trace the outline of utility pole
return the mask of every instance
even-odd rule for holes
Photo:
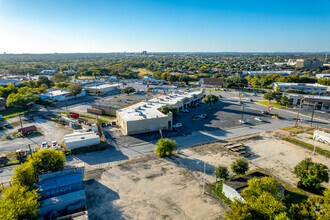
[[[242,104],[242,110],[241,121],[241,125],[242,125],[244,113],[244,104]]]
[[[301,107],[302,102],[300,98],[299,103],[300,101],[299,108],[296,119],[295,127],[299,126],[298,125],[298,120],[301,108]]]
[[[311,120],[310,127],[312,127],[313,118],[316,105],[316,102],[315,102],[312,113]]]
[[[202,194],[205,194],[205,189],[206,175],[206,163],[204,160],[204,175],[203,186],[203,190]]]
[[[20,114],[19,116],[21,128],[21,134],[23,131],[22,129],[23,129],[21,116]]]

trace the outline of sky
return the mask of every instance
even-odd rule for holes
[[[330,0],[211,0],[77,0],[0,0],[0,53],[57,53],[92,52],[140,52],[145,50],[149,52],[326,52],[330,51]]]

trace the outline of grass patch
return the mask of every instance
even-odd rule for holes
[[[2,115],[2,119],[6,120],[12,118],[14,118],[18,116],[30,113],[38,112],[35,110],[24,110],[13,108],[15,109],[8,109],[1,111],[0,110],[0,115]]]
[[[86,119],[84,120],[96,122],[96,118],[95,118],[91,116],[79,114],[79,118]]]
[[[223,181],[219,182],[218,183],[218,189],[216,189],[215,183],[210,185],[209,186],[209,187],[213,194],[214,194],[223,200],[226,204],[230,205],[231,204],[231,200],[226,197],[222,192],[223,185]]]
[[[310,126],[292,126],[284,128],[280,129],[291,133],[296,134],[300,133],[305,132],[305,128],[307,132],[308,131],[312,131],[315,129],[310,127]]]
[[[274,109],[275,108],[282,108],[287,107],[282,105],[278,102],[272,101]],[[268,106],[269,102],[268,100],[265,100],[261,101],[257,101],[258,104],[262,104],[263,105]]]
[[[290,137],[284,137],[283,139],[289,142],[305,148],[312,151],[314,150],[314,145],[310,144],[294,138]],[[330,157],[330,151],[328,151],[326,150],[315,146],[315,152],[316,152],[327,157]]]
[[[104,118],[110,120],[115,120],[116,118],[117,117],[112,115],[110,116],[106,115],[102,115],[101,117],[100,115],[100,118]]]

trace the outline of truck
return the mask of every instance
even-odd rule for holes
[[[37,127],[34,125],[26,127],[25,127],[18,129],[18,133],[19,131],[22,135],[26,135],[34,132],[37,131]]]

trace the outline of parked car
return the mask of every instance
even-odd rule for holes
[[[41,149],[47,149],[48,147],[48,143],[46,142],[42,142],[41,147]]]
[[[220,94],[219,97],[219,98],[223,98]]]
[[[257,117],[254,119],[260,122],[264,121],[259,117]]]
[[[244,120],[239,120],[239,123],[244,124],[248,123]]]
[[[12,125],[8,124],[5,124],[4,127],[11,129],[13,128]]]
[[[173,125],[173,128],[178,128],[183,126],[182,123],[177,123]]]
[[[267,111],[261,111],[262,114],[269,114],[269,112]]]
[[[181,112],[185,113],[189,113],[189,110],[187,109],[182,109]]]

